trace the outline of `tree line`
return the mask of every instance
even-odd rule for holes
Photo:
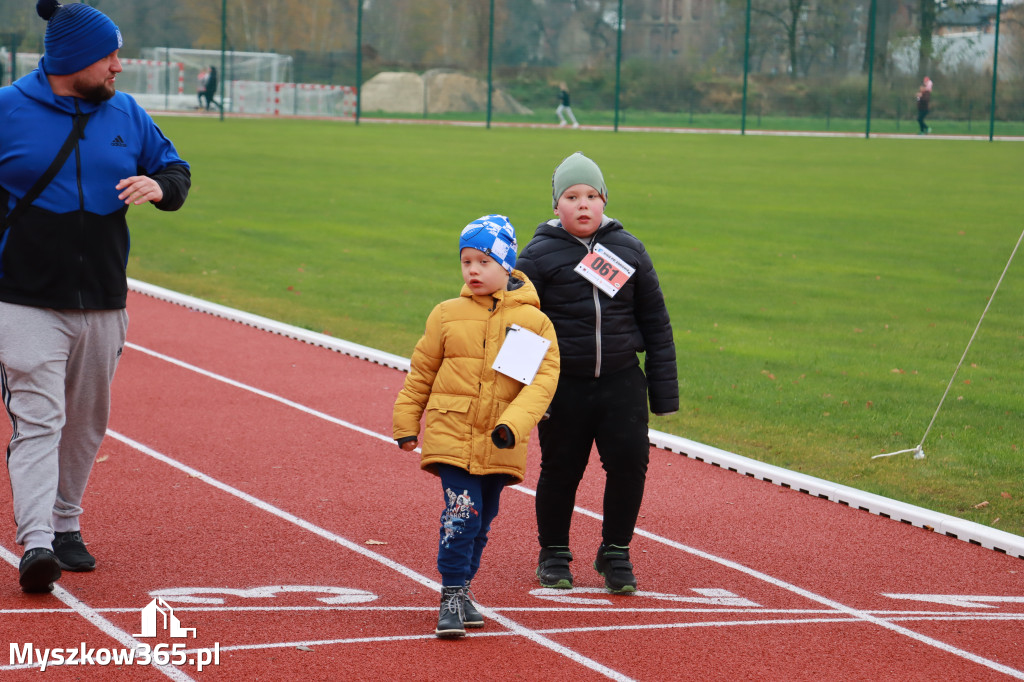
[[[918,78],[935,72],[933,41],[940,9],[980,7],[977,2],[962,0],[844,0],[586,0],[492,0],[477,0],[241,0],[87,0],[118,23],[124,37],[123,57],[137,56],[142,47],[221,48],[223,26],[228,50],[283,53],[294,57],[295,81],[355,85],[357,62],[364,81],[383,70],[457,69],[480,75],[493,60],[495,76],[528,99],[547,102],[553,81],[588,83],[605,99],[621,46],[621,66],[629,78],[624,93],[626,100],[668,110],[692,104],[696,92],[713,99],[734,98],[735,89],[709,86],[724,77],[735,83],[747,62],[751,76],[792,81],[791,92],[801,83],[841,85],[844,79],[863,77],[871,67],[877,77],[894,79],[893,46],[899,41],[916,40]],[[10,47],[15,39],[20,51],[41,51],[45,24],[36,14],[33,0],[0,0],[0,44]],[[1006,68],[1024,71],[1024,37],[1021,4],[1004,5],[1003,32],[1018,37]],[[874,50],[868,50],[871,12],[875,13]],[[619,4],[624,40],[618,43]]]
[[[752,73],[781,71],[793,78],[849,69],[852,61],[865,70],[873,57],[880,71],[890,68],[889,46],[895,37],[918,36],[921,73],[930,71],[938,8],[966,8],[979,5],[973,0],[912,0],[876,0],[875,52],[868,56],[866,46],[871,0],[750,0],[750,44],[745,43],[747,0],[715,0],[693,25],[694,4],[703,0],[633,0],[624,3],[625,58],[737,64],[748,51]],[[216,49],[221,46],[223,9],[228,43],[233,50],[282,53],[353,54],[357,47],[358,0],[176,0],[86,0],[89,4],[107,13],[123,31],[126,56],[134,56],[141,48],[166,46]],[[362,0],[362,46],[368,61],[392,65],[438,65],[456,68],[478,67],[487,61],[491,28],[490,0]],[[618,0],[494,0],[494,57],[502,66],[551,67],[571,62],[582,67],[615,58]],[[0,32],[19,36],[22,51],[40,51],[45,24],[36,14],[32,0],[0,0]],[[696,31],[680,50],[644,55],[644,41],[630,40],[629,31],[638,26],[650,31],[651,16],[665,17],[665,30]],[[1011,12],[1008,29],[1019,28],[1019,18]],[[672,28],[671,16],[683,17],[682,29]]]

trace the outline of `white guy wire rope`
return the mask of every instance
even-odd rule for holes
[[[919,444],[914,448],[876,455],[872,459],[913,452],[915,459],[923,459],[925,455],[923,449],[923,445],[939,413],[951,387],[959,371],[1001,284],[1024,237],[1024,230],[1021,234],[998,281],[992,294],[989,298],[975,329],[951,377],[928,426]]]

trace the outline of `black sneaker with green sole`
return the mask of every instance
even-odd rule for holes
[[[540,552],[536,574],[542,587],[558,589],[571,589],[573,585],[573,577],[568,564],[573,560],[573,556],[568,547],[543,547]]]
[[[629,559],[629,548],[615,545],[606,545],[602,544],[598,551],[597,557],[594,562],[594,569],[605,578],[605,587],[612,593],[631,593],[637,590],[637,581],[633,571],[633,566]]]

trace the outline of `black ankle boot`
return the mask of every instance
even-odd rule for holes
[[[463,623],[466,628],[480,628],[484,627],[484,619],[481,613],[477,609],[472,600],[473,598],[470,580],[465,583],[463,606],[464,618]]]
[[[437,627],[434,633],[440,638],[457,638],[465,636],[464,615],[465,587],[460,586],[442,587],[440,609]]]

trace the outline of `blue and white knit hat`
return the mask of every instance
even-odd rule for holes
[[[461,232],[459,244],[460,253],[463,248],[474,248],[488,255],[501,265],[510,273],[514,267],[517,256],[517,242],[515,234],[515,229],[506,216],[491,214],[482,217],[468,224]]]
[[[44,40],[43,70],[50,75],[66,75],[80,71],[119,49],[123,43],[122,36],[117,26],[103,13],[86,4],[76,2],[63,5],[56,0],[37,0],[37,14],[48,22]]]

